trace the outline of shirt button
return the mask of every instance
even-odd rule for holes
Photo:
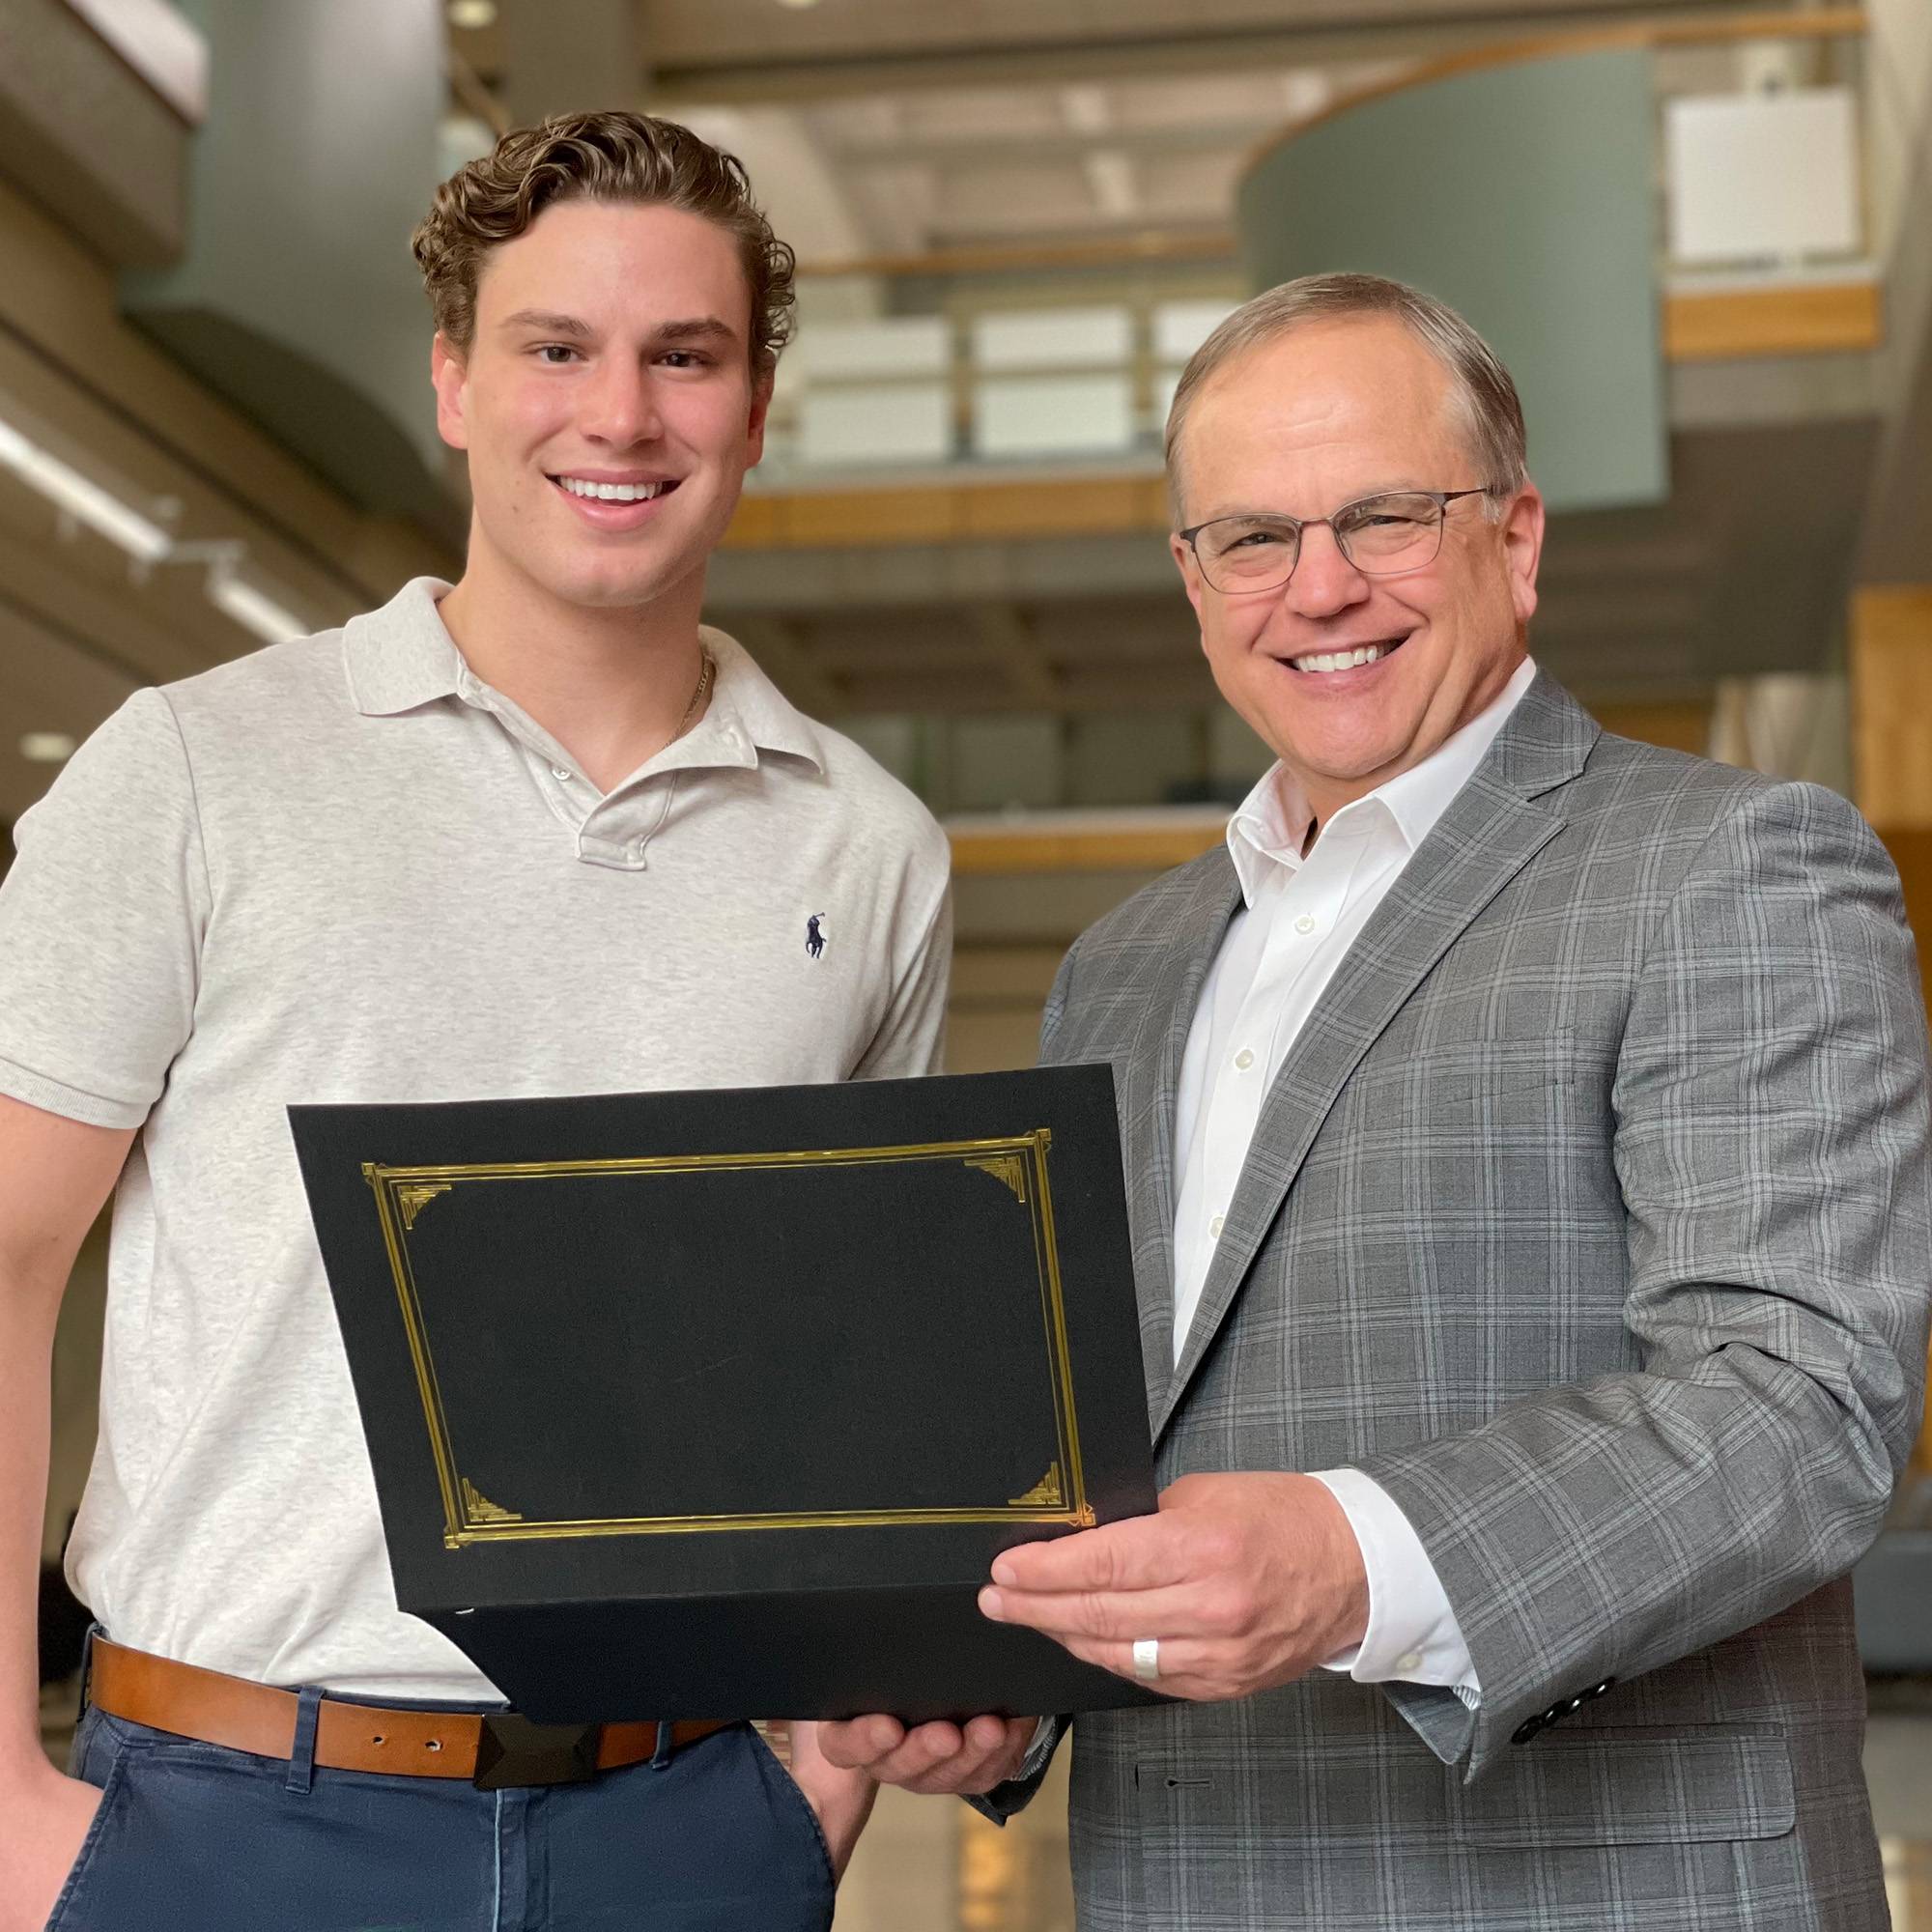
[[[1223,1231],[1225,1223],[1225,1217],[1221,1215],[1215,1215],[1208,1224],[1208,1231],[1211,1236],[1218,1239]]]
[[[1422,1667],[1423,1658],[1419,1652],[1410,1650],[1397,1659],[1397,1667],[1404,1672],[1411,1672]]]
[[[1237,1069],[1245,1070],[1253,1064],[1254,1056],[1251,1050],[1243,1049],[1235,1058],[1234,1064]]]
[[[1297,917],[1294,923],[1294,927],[1297,932],[1305,935],[1313,932],[1316,928],[1317,922],[1312,915],[1304,914]]]
[[[560,782],[569,782],[573,776],[572,772],[566,768],[560,767],[552,767],[552,776]]]

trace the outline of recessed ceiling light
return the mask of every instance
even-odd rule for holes
[[[60,763],[70,757],[76,749],[76,740],[69,734],[50,731],[37,731],[23,734],[19,741],[20,755],[31,763]]]
[[[476,31],[489,28],[495,24],[498,10],[495,0],[449,0],[447,14],[452,25],[460,29]]]

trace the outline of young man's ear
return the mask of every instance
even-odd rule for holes
[[[432,381],[437,396],[437,421],[439,433],[447,445],[456,449],[468,449],[468,439],[464,409],[467,367],[459,353],[440,329],[433,338],[431,356]]]
[[[775,370],[769,369],[753,375],[748,427],[748,467],[755,467],[762,459],[766,424],[772,403],[775,384]]]

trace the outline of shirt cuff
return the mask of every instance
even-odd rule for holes
[[[1371,1615],[1361,1644],[1323,1662],[1322,1667],[1367,1684],[1398,1681],[1450,1689],[1468,1709],[1480,1708],[1481,1688],[1464,1639],[1437,1575],[1417,1534],[1400,1508],[1378,1483],[1353,1467],[1313,1473],[1341,1505],[1360,1547],[1368,1580]]]
[[[1060,1734],[1056,1720],[1050,1718],[1037,1719],[1035,1732],[1021,1765],[1013,1775],[1015,1780],[1030,1779],[1042,1772],[1051,1758]]]

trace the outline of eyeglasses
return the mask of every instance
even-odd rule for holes
[[[1193,550],[1204,578],[1213,589],[1224,592],[1255,592],[1286,586],[1297,566],[1303,530],[1322,525],[1329,528],[1343,556],[1355,570],[1371,576],[1391,576],[1426,568],[1439,553],[1447,505],[1463,497],[1500,494],[1494,485],[1457,492],[1389,492],[1351,502],[1326,518],[1300,520],[1286,516],[1247,515],[1221,517],[1177,532]]]

